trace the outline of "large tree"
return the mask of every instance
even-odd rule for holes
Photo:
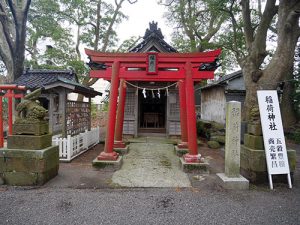
[[[212,42],[216,41],[235,56],[237,62],[242,69],[246,87],[245,114],[245,119],[248,120],[250,116],[250,111],[252,107],[257,105],[256,91],[260,89],[277,89],[282,82],[292,79],[292,72],[295,47],[300,34],[299,22],[300,8],[300,0],[267,0],[264,6],[261,0],[259,0],[252,5],[249,0],[202,0],[206,4],[209,11],[213,12],[220,11],[218,15],[227,14],[229,19],[225,21],[226,30],[220,28],[221,32],[217,33]],[[295,117],[292,110],[291,89],[292,86],[290,82],[285,82],[283,93],[282,106],[283,121],[285,126],[289,126],[295,122]],[[267,48],[267,44],[272,38],[276,45],[272,51]],[[189,13],[188,11],[183,15],[185,20],[189,21],[194,12]],[[171,0],[168,5],[180,1],[184,0]],[[199,9],[199,15],[204,13]],[[185,1],[192,2],[195,0],[186,0]],[[186,31],[186,37],[190,37]]]
[[[244,34],[247,51],[246,57],[242,59],[242,67],[246,88],[246,98],[245,105],[246,119],[249,119],[250,115],[250,109],[257,104],[256,91],[260,89],[274,89],[276,90],[280,83],[292,79],[293,72],[294,53],[297,42],[300,35],[299,19],[300,13],[300,0],[280,0],[278,5],[275,0],[267,0],[264,10],[259,15],[259,21],[254,20],[251,12],[249,0],[242,0],[241,3],[244,28]],[[291,82],[285,82],[283,93],[282,111],[284,126],[289,126],[295,122],[295,117],[292,110],[291,87]],[[277,35],[277,46],[275,51],[267,65],[263,66],[264,61],[268,55],[267,46],[267,36],[269,30],[274,30]],[[276,20],[276,26],[275,31],[271,25],[273,20]]]
[[[23,72],[24,55],[25,51],[26,31],[26,25],[28,13],[31,2],[31,0],[0,0],[0,58],[5,65],[9,79],[14,80],[21,76]]]

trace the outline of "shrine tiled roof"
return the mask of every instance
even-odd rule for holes
[[[161,29],[157,27],[157,23],[153,22],[149,24],[149,28],[146,31],[142,41],[134,47],[130,49],[129,48],[129,52],[144,52],[148,51],[165,52],[176,52],[178,51],[166,42],[164,41],[164,37],[162,34]]]
[[[216,81],[215,81],[204,86],[199,89],[204,89],[213,87],[215,86],[226,85],[232,80],[243,76],[242,71],[240,70],[235,72],[234,72],[230,74],[223,76]]]
[[[43,70],[39,69],[37,70],[25,70],[24,72],[14,83],[18,85],[21,85],[25,86],[30,89],[41,88],[48,84],[58,81],[59,81],[60,78],[65,79],[78,83],[78,79],[75,73],[71,70]]]
[[[74,71],[70,70],[27,70],[13,83],[21,86],[25,86],[28,89],[35,89],[40,88],[47,89],[55,87],[62,87],[70,89],[72,92],[82,94],[89,97],[93,97],[97,95],[103,95],[99,92],[90,87],[85,86],[79,83],[77,76]]]

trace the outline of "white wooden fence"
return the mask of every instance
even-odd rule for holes
[[[68,162],[86,151],[92,147],[99,143],[99,126],[98,128],[94,128],[90,131],[86,131],[75,136],[68,135],[67,138],[63,138],[58,136],[53,136],[52,139],[52,145],[58,145],[59,147],[59,153],[60,161],[64,161]]]

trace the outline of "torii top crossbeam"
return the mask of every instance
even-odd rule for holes
[[[111,80],[112,68],[112,64],[116,61],[120,63],[119,74],[119,78],[131,81],[177,81],[181,79],[185,79],[185,73],[186,75],[185,67],[186,63],[190,63],[192,68],[192,77],[194,81],[199,81],[203,79],[212,79],[214,76],[214,71],[199,71],[199,66],[204,63],[213,63],[221,53],[221,49],[215,50],[215,51],[191,53],[155,53],[151,52],[145,53],[113,53],[101,52],[85,49],[86,54],[90,57],[90,65],[92,69],[89,76],[96,78],[102,78],[107,80]],[[149,59],[149,55],[155,55],[155,71],[151,72],[147,71]],[[97,68],[97,64],[101,66],[102,64],[102,69]]]

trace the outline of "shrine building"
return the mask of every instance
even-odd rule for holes
[[[165,42],[161,30],[157,27],[157,23],[152,22],[146,31],[142,41],[134,47],[131,48],[128,53],[114,53],[102,52],[84,49],[90,60],[89,65],[91,69],[89,77],[102,78],[111,82],[109,101],[108,121],[104,151],[98,156],[98,160],[117,160],[118,155],[113,148],[123,148],[125,145],[122,139],[123,135],[138,136],[143,136],[155,133],[156,135],[165,136],[181,136],[181,142],[178,146],[189,149],[189,153],[184,156],[186,161],[194,162],[198,161],[195,103],[194,88],[195,82],[199,82],[204,79],[210,79],[214,78],[214,71],[218,66],[218,56],[222,53],[220,49],[213,51],[189,53],[178,53],[177,50]]]

